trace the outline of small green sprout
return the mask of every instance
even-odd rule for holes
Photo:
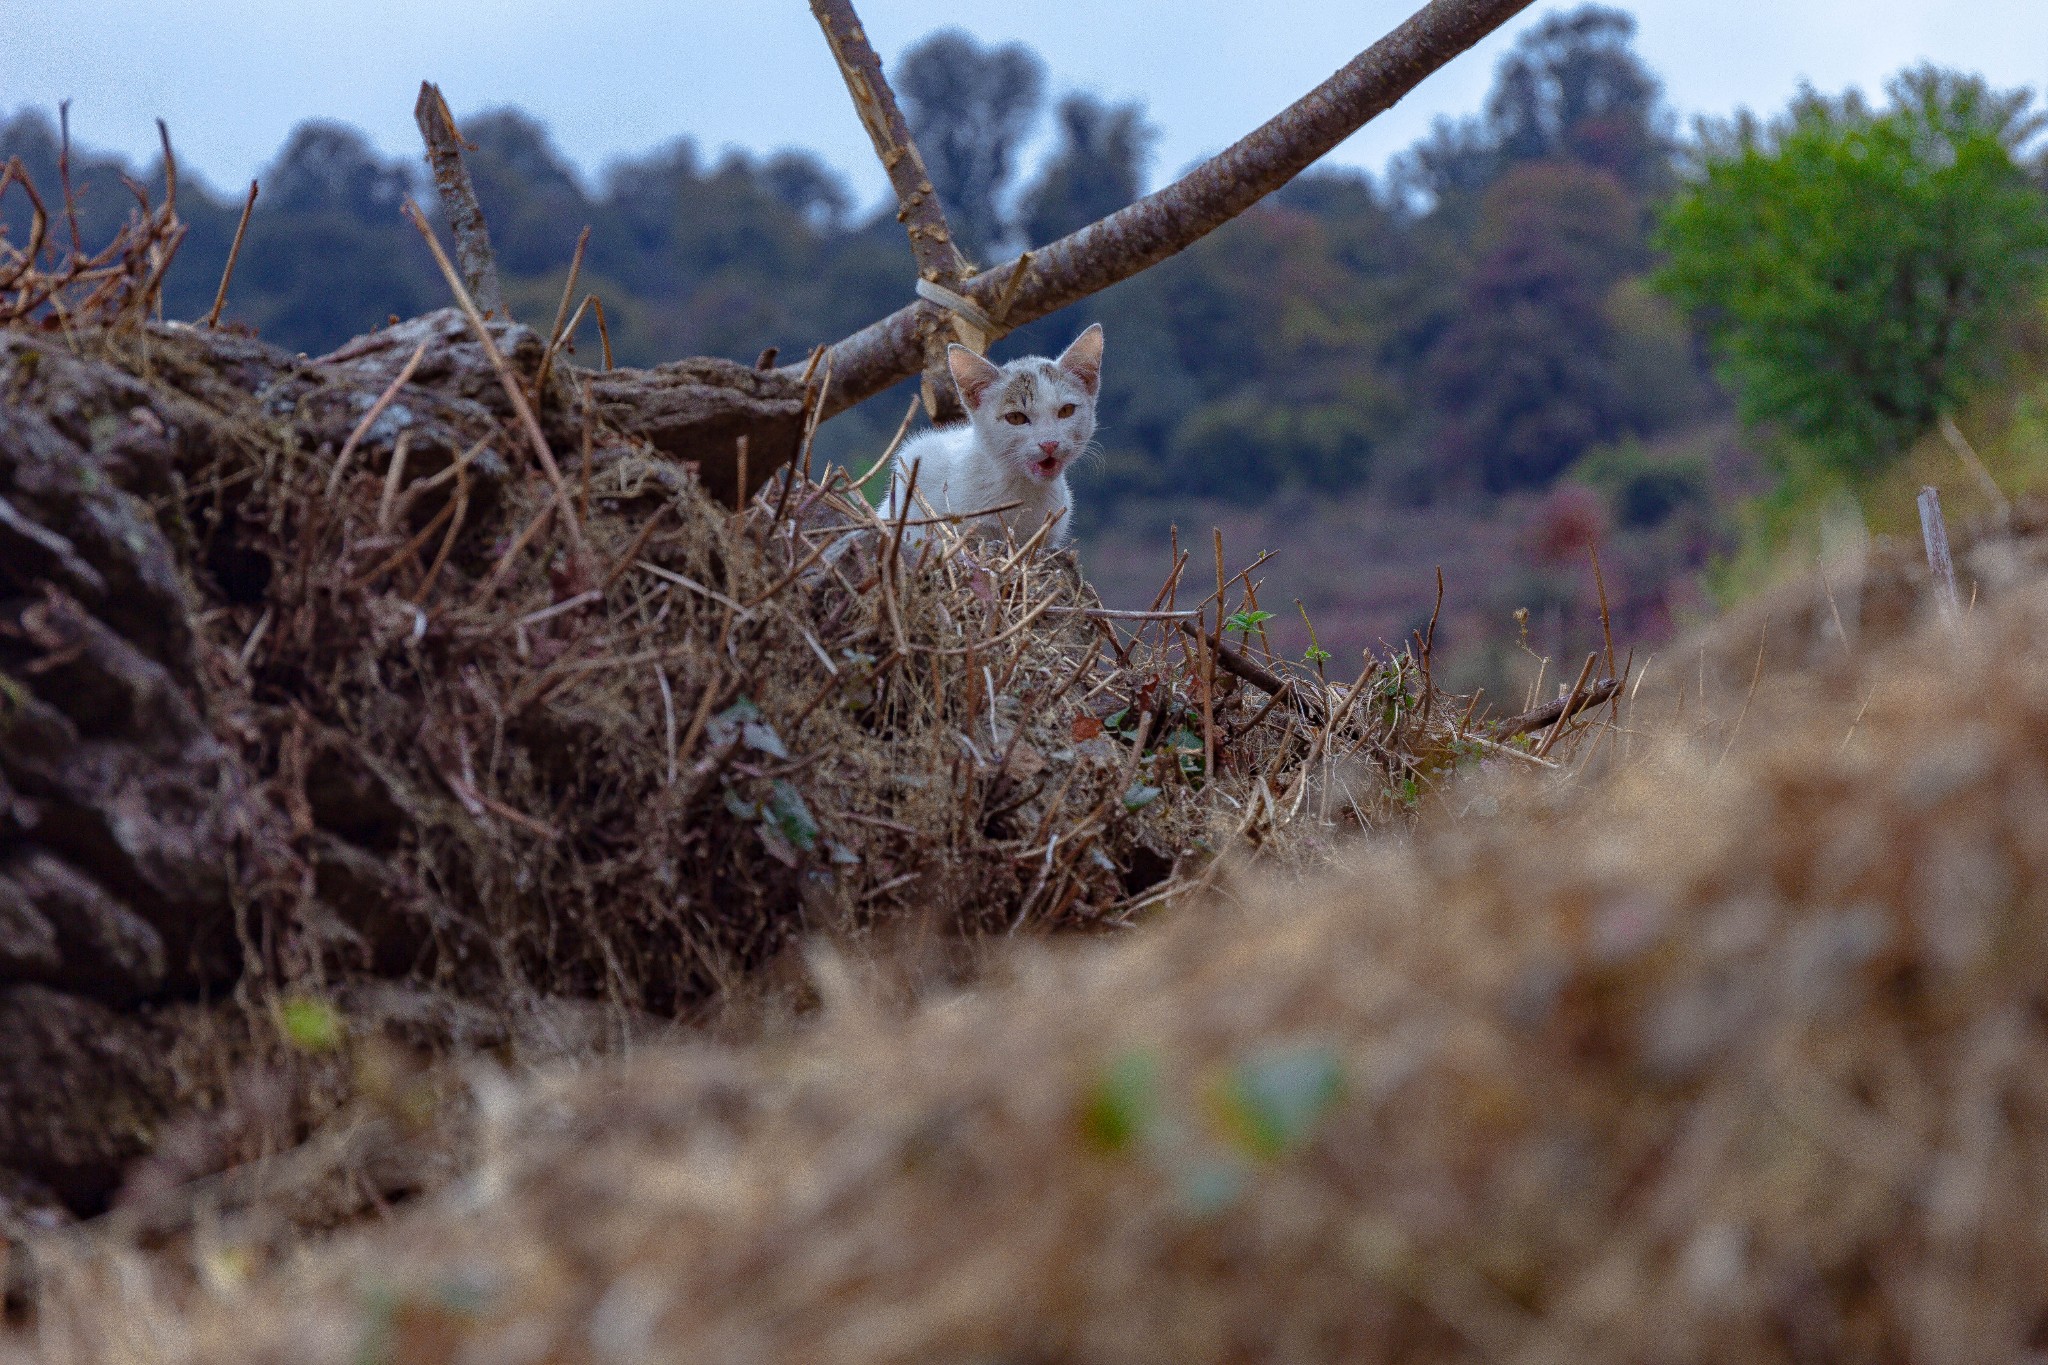
[[[1323,1044],[1274,1048],[1254,1055],[1233,1066],[1218,1095],[1221,1116],[1234,1144],[1251,1155],[1268,1161],[1302,1145],[1343,1092],[1342,1063],[1333,1049]]]
[[[338,1050],[345,1041],[346,1027],[341,1015],[332,1004],[319,998],[295,995],[282,1001],[277,1008],[279,1026],[286,1040],[297,1050],[309,1054],[318,1054]]]
[[[1261,610],[1239,610],[1226,619],[1224,629],[1228,631],[1235,631],[1246,637],[1261,624],[1273,618],[1273,613]]]

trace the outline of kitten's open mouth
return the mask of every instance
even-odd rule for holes
[[[1041,477],[1049,479],[1055,476],[1060,472],[1061,466],[1060,461],[1054,456],[1044,456],[1032,462],[1031,468]]]

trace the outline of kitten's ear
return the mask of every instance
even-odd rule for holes
[[[948,367],[965,407],[970,413],[978,409],[989,388],[999,376],[999,368],[964,346],[955,343],[948,346],[947,355]]]
[[[1056,363],[1077,378],[1091,396],[1098,394],[1105,334],[1100,323],[1091,324],[1061,355]]]

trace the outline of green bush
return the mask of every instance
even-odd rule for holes
[[[2048,205],[2014,155],[2040,126],[2026,93],[1992,93],[1981,80],[1923,67],[1892,82],[1889,108],[1874,112],[1855,94],[1833,102],[1807,93],[1781,122],[1765,128],[1750,120],[1707,133],[1700,172],[1665,210],[1654,241],[1670,257],[1657,282],[1702,325],[1749,422],[1776,425],[1821,465],[1849,478],[1885,468],[1945,414],[1999,376],[2016,330],[2048,278]]]

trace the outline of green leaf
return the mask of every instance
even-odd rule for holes
[[[1326,662],[1333,656],[1327,651],[1318,646],[1312,645],[1303,656],[1305,661],[1312,664]]]
[[[1126,811],[1135,812],[1148,806],[1158,799],[1162,793],[1162,788],[1135,783],[1124,794],[1122,800]]]
[[[313,997],[296,996],[285,999],[278,1007],[278,1022],[286,1040],[299,1051],[310,1054],[326,1053],[339,1049],[345,1041],[346,1027],[341,1015],[330,1002]]]
[[[1261,610],[1241,610],[1232,614],[1225,622],[1225,629],[1247,634],[1261,624],[1273,618],[1273,613]]]
[[[797,788],[785,780],[776,780],[772,787],[767,813],[780,833],[795,847],[806,852],[815,851],[819,841],[819,826]]]
[[[1149,1052],[1127,1052],[1116,1057],[1097,1077],[1086,1095],[1081,1116],[1083,1136],[1096,1149],[1113,1154],[1124,1150],[1156,1130],[1160,1119],[1160,1082],[1157,1058]]]
[[[1324,1045],[1299,1045],[1266,1050],[1240,1062],[1232,1069],[1221,1094],[1223,1117],[1231,1137],[1246,1153],[1269,1160],[1301,1145],[1343,1091],[1342,1065],[1334,1049]]]

